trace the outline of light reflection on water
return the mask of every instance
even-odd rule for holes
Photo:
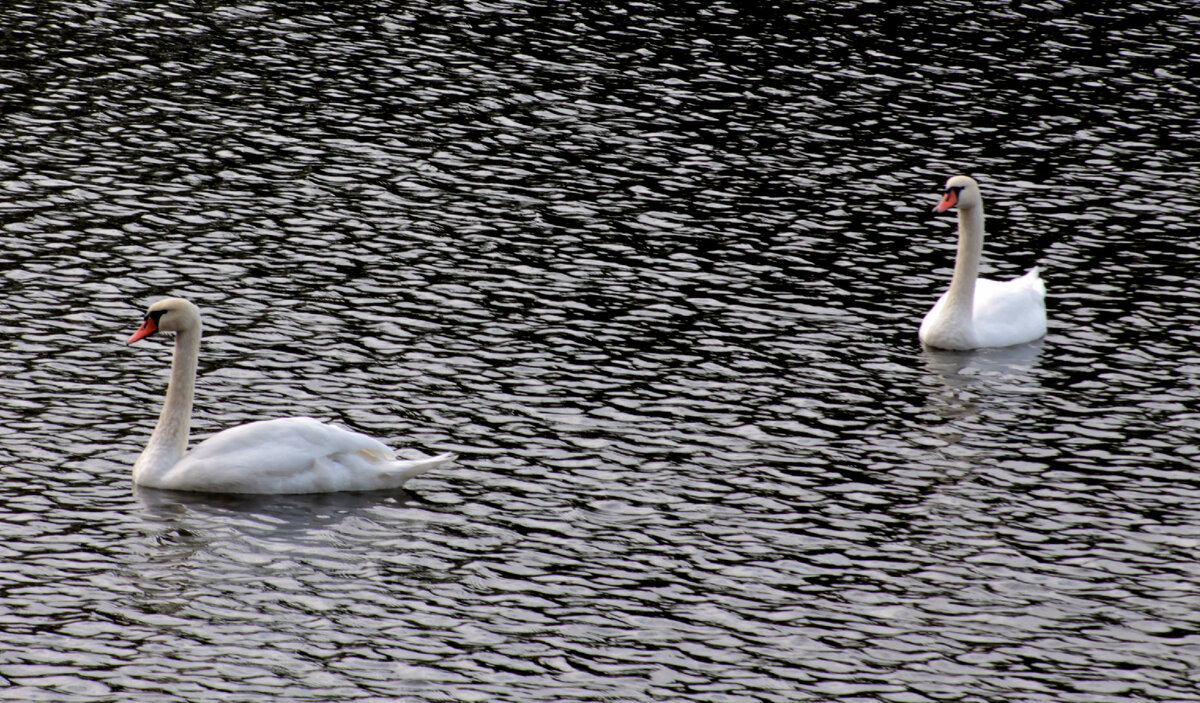
[[[1186,700],[1194,697],[1197,528],[1197,248],[1188,228],[1200,198],[1190,172],[1196,18],[1170,3],[1093,10],[984,4],[909,9],[851,3],[756,11],[730,6],[429,5],[424,2],[195,8],[63,4],[54,11],[18,1],[0,11],[9,33],[0,43],[0,276],[0,418],[5,575],[0,576],[0,681],[22,700],[650,700]],[[150,299],[187,294],[207,315],[194,433],[270,416],[314,414],[414,450],[460,452],[460,461],[390,494],[257,498],[183,495],[130,487],[128,473],[161,403],[169,346],[122,347]],[[950,277],[954,221],[926,215],[945,176],[961,170],[982,180],[989,218],[984,274],[1002,279],[1040,264],[1049,288],[1050,335],[1034,345],[962,354],[920,349],[915,328]]]

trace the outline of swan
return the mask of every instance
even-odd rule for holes
[[[946,181],[943,198],[932,210],[940,213],[957,206],[959,239],[955,266],[950,286],[925,316],[919,330],[919,341],[930,347],[955,350],[967,350],[985,347],[1004,347],[1033,341],[1046,334],[1045,289],[1036,266],[1022,277],[1002,282],[977,277],[984,237],[984,219],[981,195],[977,181],[960,174]]]
[[[227,429],[201,442],[186,454],[202,327],[199,308],[184,298],[168,298],[151,304],[140,327],[125,342],[130,345],[159,331],[177,333],[166,397],[156,427],[132,470],[134,483],[152,488],[212,493],[287,494],[374,490],[397,488],[407,480],[454,459],[451,453],[409,461],[397,459],[387,446],[369,436],[305,416],[253,422]]]

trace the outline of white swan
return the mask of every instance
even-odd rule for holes
[[[1045,289],[1036,267],[1021,277],[1003,282],[977,278],[984,237],[982,200],[977,182],[968,176],[959,175],[947,180],[943,198],[933,209],[938,213],[957,206],[959,240],[954,272],[949,288],[925,316],[919,330],[919,339],[926,345],[943,349],[966,350],[984,347],[1001,347],[1030,342],[1046,334]]]
[[[207,439],[186,454],[202,327],[198,307],[183,298],[168,298],[151,305],[141,326],[128,338],[127,345],[160,331],[175,331],[177,335],[166,398],[157,424],[147,445],[133,467],[133,482],[153,488],[202,492],[270,494],[287,494],[391,489],[454,458],[450,453],[412,461],[398,460],[387,446],[368,436],[310,418],[300,417],[254,422],[225,430]]]

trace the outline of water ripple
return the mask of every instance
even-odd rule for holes
[[[0,278],[0,445],[5,572],[0,575],[0,683],[20,700],[653,701],[1187,700],[1195,698],[1198,522],[1197,249],[1188,227],[1200,203],[1191,173],[1197,18],[1178,4],[1149,0],[1118,8],[938,2],[923,10],[848,2],[792,7],[697,3],[586,7],[573,4],[373,2],[340,9],[306,2],[219,6],[59,2],[53,10],[21,0],[0,9]],[[305,414],[342,422],[407,451],[456,450],[461,459],[395,493],[298,497],[202,496],[129,488],[128,471],[152,425],[166,377],[167,344],[121,345],[150,299],[187,294],[207,315],[194,431],[198,436],[263,416]],[[925,214],[946,175],[974,172],[989,203],[986,273],[1001,278],[1039,264],[1049,284],[1050,335],[1035,345],[965,354],[920,350],[914,334],[921,315],[950,278],[953,220]]]

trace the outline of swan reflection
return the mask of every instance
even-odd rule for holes
[[[974,415],[980,411],[981,391],[995,391],[987,395],[1019,393],[1028,391],[1028,378],[1037,364],[1042,350],[1043,339],[1029,343],[1001,348],[991,348],[968,351],[950,351],[927,348],[923,350],[925,365],[934,384],[942,386],[942,390],[930,397],[930,402],[942,417],[962,417]]]

